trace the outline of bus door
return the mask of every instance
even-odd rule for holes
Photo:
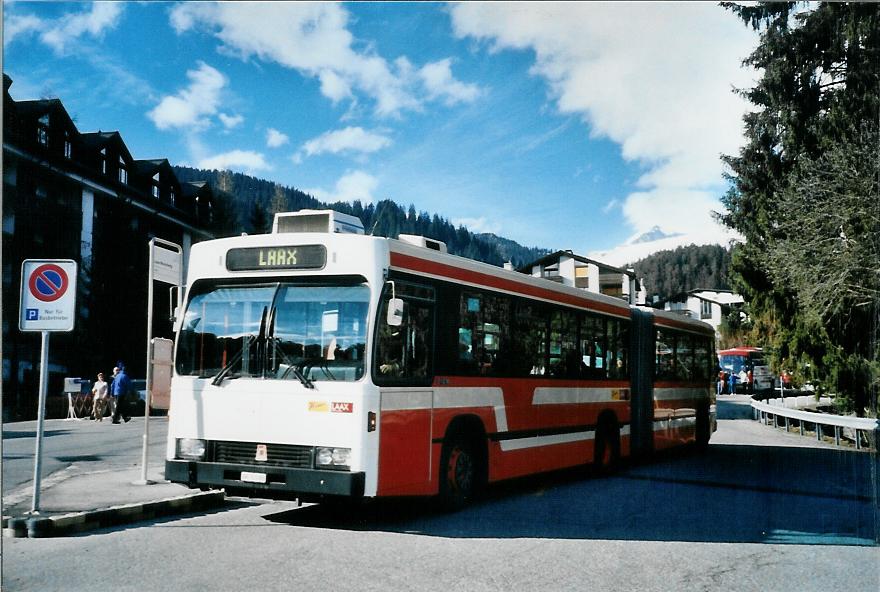
[[[432,468],[432,430],[434,393],[431,387],[434,373],[435,295],[433,287],[401,281],[387,283],[380,303],[377,321],[373,365],[373,378],[380,391],[379,455],[377,493],[381,495],[409,495],[432,494],[436,489]],[[402,300],[402,312],[389,324],[388,308],[399,307],[398,300]]]
[[[653,448],[653,428],[654,412],[653,387],[655,340],[656,336],[653,324],[653,316],[650,312],[637,309],[632,309],[632,328],[630,339],[631,362],[630,366],[631,380],[631,454],[635,457],[651,454]]]

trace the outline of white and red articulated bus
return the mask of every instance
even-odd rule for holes
[[[486,484],[521,476],[592,463],[609,470],[622,458],[690,443],[705,446],[715,428],[715,358],[713,329],[706,324],[516,272],[451,255],[441,242],[403,234],[399,240],[365,236],[358,219],[327,210],[277,215],[272,233],[206,241],[191,247],[185,307],[177,320],[165,477],[197,489],[225,488],[229,494],[310,501],[391,496],[438,496],[450,509],[464,505]]]

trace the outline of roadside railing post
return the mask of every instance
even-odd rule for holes
[[[839,446],[840,444],[840,428],[839,426],[835,426],[835,445]]]

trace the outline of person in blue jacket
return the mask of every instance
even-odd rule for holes
[[[110,388],[111,394],[115,399],[116,403],[113,418],[113,424],[119,424],[121,418],[125,422],[130,421],[131,417],[126,413],[128,409],[128,396],[132,387],[131,381],[126,372],[124,364],[120,361],[117,365],[119,371],[114,377]]]

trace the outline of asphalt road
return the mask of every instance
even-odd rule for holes
[[[147,522],[61,539],[3,539],[3,590],[452,590],[781,590],[880,590],[880,550],[877,546],[876,458],[868,454],[836,449],[752,422],[740,399],[719,402],[720,425],[706,454],[681,453],[661,457],[608,478],[594,478],[573,472],[527,479],[492,488],[486,500],[453,515],[433,512],[426,501],[387,501],[352,512],[285,502],[232,500],[218,512]]]

